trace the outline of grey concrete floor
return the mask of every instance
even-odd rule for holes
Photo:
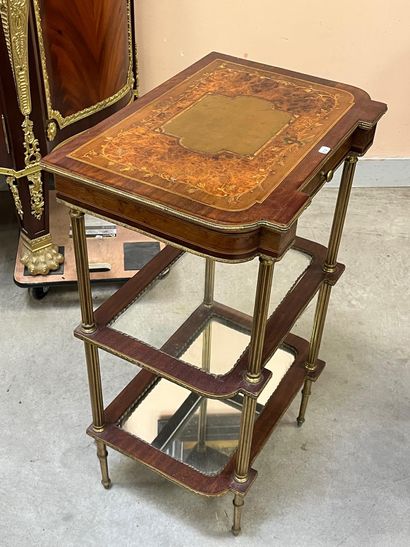
[[[267,545],[290,546],[410,546],[410,371],[409,354],[410,188],[406,189],[354,189],[340,256],[348,268],[333,292],[321,355],[329,364],[314,389],[304,428],[295,428],[299,399],[294,401],[254,465],[260,475],[246,499],[241,537],[234,539],[229,532],[231,517],[231,496],[210,500],[187,492],[123,456],[109,451],[109,464],[114,487],[108,492],[100,486],[98,465],[92,440],[84,434],[90,415],[82,344],[71,335],[79,319],[78,299],[74,289],[53,289],[42,302],[31,299],[27,291],[14,285],[12,279],[17,235],[16,226],[3,215],[0,233],[0,300],[1,322],[0,412],[1,420],[0,463],[0,546],[183,545]],[[325,242],[335,197],[335,189],[323,190],[300,224],[300,234]],[[112,357],[103,357],[103,376],[107,402],[136,370]],[[295,330],[308,336],[312,305]],[[110,293],[111,288],[96,289],[96,306]]]

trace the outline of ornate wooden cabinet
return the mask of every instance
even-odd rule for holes
[[[67,138],[88,128],[130,102],[136,94],[137,68],[134,29],[134,0],[4,0],[0,0],[1,29],[0,36],[0,175],[4,175],[13,197],[21,227],[22,251],[20,259],[32,274],[46,274],[51,270],[56,270],[64,260],[49,231],[48,204],[48,181],[40,166],[41,157]]]

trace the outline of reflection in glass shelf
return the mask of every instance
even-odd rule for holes
[[[238,444],[243,396],[239,394],[231,399],[219,400],[202,397],[184,388],[161,378],[153,389],[140,401],[136,401],[119,425],[127,432],[138,437],[163,452],[195,468],[206,475],[214,475],[222,470],[236,449]],[[257,413],[261,413],[265,405],[294,361],[294,355],[287,350],[279,349],[265,366],[274,373],[258,400]]]
[[[194,255],[185,254],[172,266],[168,275],[145,291],[140,298],[127,308],[111,323],[111,327],[159,349],[166,343],[169,339],[187,320],[203,302],[204,284],[205,260]],[[258,259],[239,264],[216,263],[215,284],[215,300],[252,316],[258,269]],[[311,260],[310,256],[297,251],[290,250],[282,260],[275,265],[274,281],[269,312],[271,314],[292,286],[309,265]],[[224,351],[220,358],[223,362],[217,361],[214,353],[210,366],[210,372],[222,375],[231,369],[249,341],[249,337],[239,336],[232,330],[223,334],[227,338],[223,341]],[[200,339],[197,345],[193,344],[180,358],[196,366],[203,366],[197,346],[203,343]],[[222,335],[218,329],[218,319],[212,321],[211,329],[212,333],[211,338],[212,350]]]
[[[250,340],[250,335],[242,332],[223,324],[219,320],[211,319],[198,336],[181,356],[180,359],[191,364],[217,375],[225,374],[230,371],[248,345]]]

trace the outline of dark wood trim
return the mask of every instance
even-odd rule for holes
[[[119,314],[133,302],[137,300],[148,287],[166,268],[171,266],[178,258],[182,256],[183,252],[170,246],[167,246],[129,280],[113,295],[106,300],[95,312],[95,318],[98,326],[108,326],[113,320]],[[316,242],[300,237],[296,237],[291,248],[302,253],[306,254],[312,258],[312,263],[320,267],[324,264],[326,253],[326,248],[322,245]],[[221,311],[225,309],[227,314],[233,314],[237,317],[244,315],[248,318],[249,316],[231,308],[226,307],[222,304],[216,303],[215,305],[220,307]]]
[[[93,334],[85,334],[79,329],[75,331],[75,336],[91,343],[108,352],[118,356],[130,362],[181,385],[202,395],[218,398],[231,397],[241,391],[253,397],[257,397],[270,378],[271,374],[269,370],[263,370],[262,379],[258,384],[250,384],[245,380],[244,375],[248,364],[241,360],[239,367],[237,364],[229,373],[223,376],[214,376],[198,368],[150,346],[140,341],[108,327],[102,327]],[[185,331],[192,333],[191,324],[188,320],[185,324]]]
[[[85,209],[89,212],[128,226],[172,245],[180,246],[200,254],[227,261],[245,261],[263,253],[276,259],[282,257],[292,244],[296,234],[296,222],[284,231],[273,231],[265,227],[257,226],[241,231],[226,231],[222,228],[199,224],[187,218],[178,217],[143,203],[133,202],[127,198],[112,192],[106,188],[91,188],[79,181],[56,175],[56,184],[57,198],[75,208]],[[301,199],[297,198],[293,203],[292,208],[305,203],[309,200],[307,195]]]
[[[86,431],[92,438],[103,440],[106,445],[127,456],[145,465],[171,481],[192,491],[207,496],[219,496],[231,491],[245,495],[257,476],[257,471],[249,469],[249,477],[246,483],[238,483],[233,480],[233,473],[224,471],[216,476],[204,475],[195,469],[173,458],[114,425],[110,423],[103,432],[95,432],[91,427]]]

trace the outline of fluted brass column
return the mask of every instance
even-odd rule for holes
[[[212,306],[214,299],[215,267],[215,261],[207,257],[206,262],[205,274],[204,293],[204,305],[208,306]],[[204,397],[201,402],[199,410],[198,431],[198,451],[205,451],[206,447],[207,408],[207,398]],[[211,322],[208,322],[203,332],[202,347],[202,359],[201,364],[204,371],[209,372],[211,363]]]
[[[257,383],[261,380],[262,358],[270,296],[272,283],[274,263],[272,259],[260,258],[258,277],[255,299],[247,376],[247,380],[252,383]],[[248,478],[249,466],[257,400],[249,396],[244,396],[244,400],[241,419],[240,432],[236,461],[235,478],[236,482],[246,482]],[[232,529],[233,535],[238,535],[240,531],[241,516],[244,500],[240,494],[236,494],[233,501],[234,507],[234,516]]]
[[[84,218],[84,214],[76,210],[70,210],[70,214],[77,273],[82,322],[82,329],[89,333],[94,331],[96,327],[95,325],[89,269]],[[84,341],[88,377],[93,423],[93,429],[101,432],[104,428],[104,408],[102,388],[100,366],[97,347]],[[108,471],[106,444],[97,439],[97,453],[100,463],[102,478],[102,483],[105,488],[109,488],[111,484]]]
[[[212,258],[207,258],[206,261],[205,274],[204,299],[204,303],[206,306],[210,306],[213,304],[214,298],[215,274],[215,262]]]
[[[330,236],[328,246],[327,253],[323,269],[327,272],[334,272],[337,264],[337,257],[340,245],[351,190],[357,161],[357,156],[353,155],[349,155],[345,160]],[[308,359],[305,367],[308,373],[315,371],[323,333],[331,291],[331,284],[324,282],[320,288],[316,308],[310,344]],[[302,392],[302,399],[299,414],[297,420],[299,427],[304,423],[306,410],[311,391],[312,380],[306,378]]]

